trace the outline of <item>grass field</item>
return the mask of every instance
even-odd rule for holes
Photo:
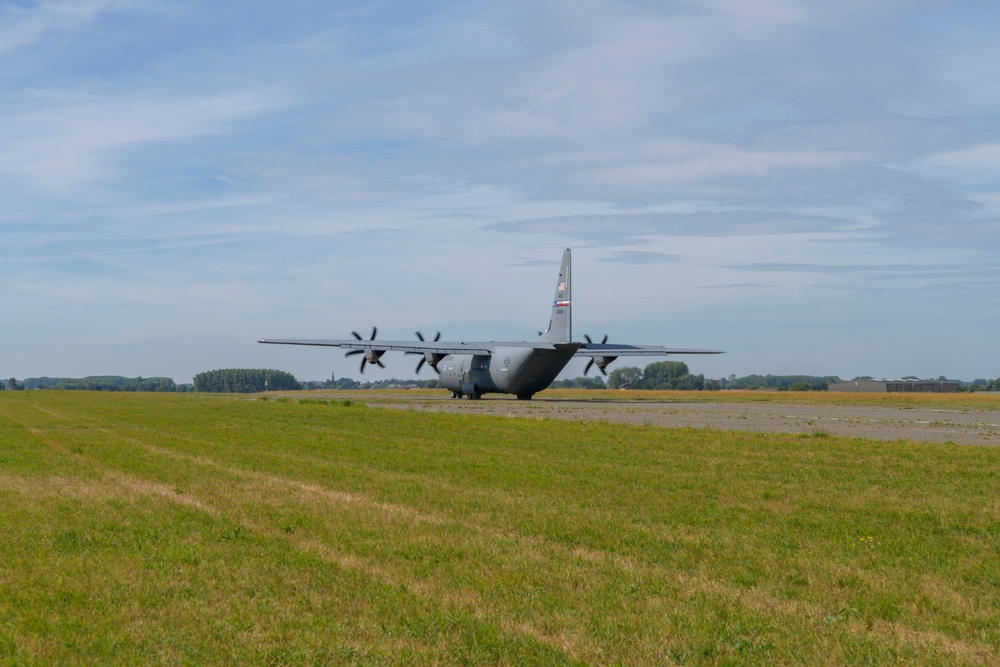
[[[713,403],[726,404],[769,403],[792,405],[893,407],[938,408],[950,410],[993,411],[1000,410],[1000,394],[991,392],[971,393],[869,393],[760,390],[683,391],[548,389],[537,395],[543,401],[552,399],[660,403]],[[397,402],[401,394],[415,399],[433,397],[440,398],[448,394],[442,389],[419,389],[402,391],[335,391],[323,390],[312,392],[318,395],[344,397],[360,397],[367,403]],[[490,400],[514,400],[512,396],[489,395]],[[293,399],[303,392],[287,392],[285,396]]]
[[[924,407],[932,406],[953,409],[996,410],[1000,407],[1000,393],[896,393],[754,390],[694,391],[667,390],[661,391],[637,390],[606,390],[550,389],[537,396],[546,399],[550,398],[631,401],[698,403],[770,403],[826,405],[855,405],[878,406],[884,405]],[[413,392],[428,396],[441,395],[444,391],[438,389]],[[380,392],[359,392],[363,395],[370,394],[376,395]]]
[[[1000,663],[1000,448],[745,433],[399,411],[307,399],[38,391],[0,392],[0,662],[8,664],[994,664]]]

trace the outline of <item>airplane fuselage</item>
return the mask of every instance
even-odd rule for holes
[[[497,347],[491,355],[449,355],[438,363],[439,382],[442,387],[451,390],[453,394],[477,397],[485,393],[507,393],[526,398],[548,387],[573,357],[580,345],[571,343],[554,350],[543,350],[520,347]]]

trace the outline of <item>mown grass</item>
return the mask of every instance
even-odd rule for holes
[[[300,402],[197,395],[100,394],[44,391],[0,393],[0,662],[11,664],[776,664],[997,664],[1000,649],[1000,449],[713,431],[385,410],[316,399]]]
[[[547,389],[536,395],[536,400],[574,400],[602,402],[712,403],[730,404],[747,403],[774,403],[798,405],[894,407],[899,408],[934,408],[975,411],[1000,411],[1000,393],[872,393],[759,390],[689,391]],[[402,395],[408,399],[439,398],[448,394],[440,389],[419,389],[402,391],[382,390],[304,392],[323,396],[350,397],[369,403],[397,402]],[[491,395],[490,400],[515,400],[513,396]],[[287,396],[303,396],[303,392],[288,392]]]
[[[938,407],[955,409],[1000,410],[1000,394],[988,393],[875,393],[757,390],[693,391],[598,390],[575,390],[551,389],[539,394],[539,398],[562,398],[670,402],[697,403],[770,403],[820,405],[923,407]]]

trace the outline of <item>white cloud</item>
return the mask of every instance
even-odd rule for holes
[[[52,32],[77,29],[89,23],[103,13],[114,9],[131,7],[140,4],[133,0],[53,0],[41,2],[36,6],[30,8],[13,5],[9,5],[0,15],[0,56],[20,48],[35,44]]]
[[[73,99],[62,105],[55,101],[30,111],[4,117],[0,137],[0,171],[39,189],[65,193],[117,174],[113,153],[125,147],[146,143],[185,139],[231,131],[231,125],[249,117],[272,111],[280,104],[274,96],[261,92],[238,92],[204,97],[176,96],[159,98],[133,95],[86,101]]]
[[[1000,144],[991,142],[968,148],[927,155],[911,162],[899,164],[899,168],[909,170],[935,178],[952,180],[968,184],[988,184],[996,187],[995,168],[1000,162]]]

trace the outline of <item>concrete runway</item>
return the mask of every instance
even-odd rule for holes
[[[1000,445],[1000,404],[994,411],[970,408],[948,409],[906,405],[896,406],[861,406],[782,404],[777,402],[745,403],[689,403],[646,401],[574,400],[539,396],[530,401],[518,401],[511,398],[489,395],[478,401],[432,396],[385,393],[378,396],[352,392],[351,398],[375,406],[437,412],[450,412],[653,425],[668,427],[686,427],[763,432],[810,433],[821,432],[849,437],[988,445]]]

